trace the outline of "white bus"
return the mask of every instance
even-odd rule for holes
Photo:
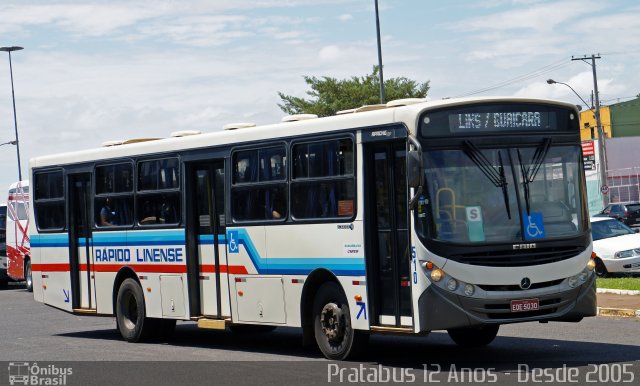
[[[431,102],[407,100],[342,112],[336,116],[314,119],[310,116],[289,117],[278,124],[256,127],[240,123],[214,133],[179,132],[166,139],[113,142],[102,148],[32,159],[32,252],[35,299],[74,314],[114,316],[123,339],[135,342],[172,333],[176,320],[195,321],[201,328],[269,330],[279,326],[301,327],[304,343],[316,342],[323,354],[330,359],[346,359],[363,347],[371,333],[420,334],[446,329],[457,344],[468,346],[488,345],[495,337],[501,324],[531,321],[577,321],[596,314],[594,270],[576,106],[554,101],[517,98],[472,98]]]

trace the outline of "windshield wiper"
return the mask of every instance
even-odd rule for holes
[[[488,179],[492,182],[494,186],[501,188],[508,218],[511,219],[509,200],[506,177],[505,176],[504,168],[500,151],[498,151],[498,155],[499,167],[496,169],[492,164],[473,143],[468,140],[464,141],[465,147],[464,152],[478,167]]]
[[[523,180],[524,195],[527,214],[530,214],[530,197],[529,184],[534,181],[539,170],[542,165],[551,145],[551,138],[545,138],[542,143],[538,145],[530,163],[529,167],[525,167],[522,160],[520,149],[517,150],[519,164]]]

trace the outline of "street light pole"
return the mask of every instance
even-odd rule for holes
[[[10,70],[11,86],[12,90],[13,112],[14,117],[15,139],[15,143],[17,152],[18,172],[19,181],[22,181],[21,166],[19,144],[18,131],[17,122],[15,100],[14,86],[12,70],[11,52],[16,51],[22,50],[24,47],[14,46],[9,47],[0,47],[0,51],[8,52],[9,58]]]
[[[597,88],[597,82],[595,76],[595,64],[594,67],[594,78],[596,99],[595,112],[596,123],[598,135],[598,161],[600,165],[599,172],[599,176],[601,188],[608,184],[606,170],[607,166],[605,144],[604,145],[605,137],[603,128],[601,124],[600,115],[600,107]],[[558,82],[552,79],[548,79],[547,84],[561,84],[566,86],[571,89],[578,98],[588,107],[588,104],[568,83]],[[603,205],[606,206],[609,202],[608,195],[602,194]]]
[[[381,49],[380,28],[378,6],[378,0],[375,0],[376,27],[377,33],[377,41],[378,61],[379,71],[380,93],[380,103],[383,104],[385,103],[385,96],[383,74],[383,70]]]

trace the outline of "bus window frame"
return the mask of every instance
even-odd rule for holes
[[[184,163],[180,153],[166,153],[162,154],[158,154],[144,155],[138,158],[134,158],[135,163],[134,172],[134,219],[132,228],[137,229],[173,229],[182,228],[184,223],[183,193],[182,190],[183,185]],[[177,194],[178,196],[177,204],[179,207],[179,214],[177,218],[177,222],[154,224],[140,224],[138,216],[139,212],[138,199],[141,196],[151,196],[161,194]],[[176,188],[164,189],[158,189],[140,190],[139,183],[139,168],[141,163],[145,162],[166,160],[169,159],[176,159],[178,163],[176,169],[178,173],[178,185]],[[188,153],[188,150],[183,150],[182,153]]]
[[[37,169],[33,171],[31,187],[29,194],[33,194],[34,214],[34,220],[38,233],[57,233],[66,232],[68,227],[67,210],[67,199],[66,195],[67,191],[66,176],[66,170],[62,167],[56,167],[50,168]],[[40,199],[36,198],[36,188],[37,180],[36,176],[39,174],[55,173],[59,171],[62,175],[62,197]],[[39,204],[47,204],[58,203],[62,201],[63,207],[63,226],[59,228],[42,228],[38,220],[37,209]]]
[[[92,212],[95,212],[95,207],[96,199],[107,198],[119,198],[131,196],[133,208],[131,212],[133,219],[131,224],[122,225],[98,226],[96,222],[99,219],[95,217],[92,225],[92,231],[124,230],[127,229],[132,229],[136,223],[135,211],[136,175],[136,160],[132,158],[128,158],[124,159],[114,159],[104,163],[94,163],[92,171],[92,181],[93,185],[92,194]],[[108,193],[97,193],[97,175],[96,168],[114,166],[128,164],[132,167],[132,189],[130,192]]]
[[[230,212],[230,221],[226,220],[226,224],[241,225],[280,224],[287,223],[291,217],[290,212],[290,205],[289,190],[291,155],[289,141],[273,141],[260,144],[255,143],[243,146],[232,146],[229,155],[229,166],[230,172],[228,177],[225,177],[229,185],[229,191],[227,205]],[[261,181],[255,182],[246,182],[234,183],[235,168],[234,170],[235,155],[240,152],[266,150],[270,148],[276,148],[283,146],[288,165],[285,165],[284,179],[278,180]],[[233,201],[234,191],[256,188],[268,188],[284,186],[286,215],[278,219],[263,219],[247,220],[237,219],[234,212]]]
[[[289,169],[289,197],[291,197],[293,184],[302,184],[314,181],[320,182],[327,181],[347,181],[352,180],[354,185],[353,212],[351,217],[317,217],[299,218],[295,217],[289,207],[289,215],[292,223],[330,223],[353,222],[357,216],[358,210],[358,156],[357,151],[358,147],[357,139],[354,132],[350,131],[346,133],[342,132],[329,135],[315,135],[307,137],[294,138],[289,145],[291,157],[293,157],[293,147],[297,145],[309,144],[335,141],[336,143],[343,139],[350,139],[353,157],[353,171],[351,175],[345,176],[303,177],[294,182],[293,175],[294,162],[291,158]],[[362,128],[357,130],[363,130],[368,128]],[[288,205],[291,206],[291,201]]]

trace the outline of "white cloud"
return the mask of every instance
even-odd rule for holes
[[[528,29],[538,31],[551,31],[563,23],[570,19],[576,19],[581,15],[605,7],[597,3],[581,1],[569,1],[559,2],[553,1],[550,2],[528,6],[512,10],[467,19],[448,25],[448,29],[463,31],[475,31]]]
[[[349,21],[353,19],[353,16],[350,14],[342,14],[338,16],[338,20],[342,21],[343,22]]]
[[[322,48],[319,53],[319,58],[324,61],[333,61],[337,60],[340,56],[341,52],[339,47],[335,45],[330,45]]]

